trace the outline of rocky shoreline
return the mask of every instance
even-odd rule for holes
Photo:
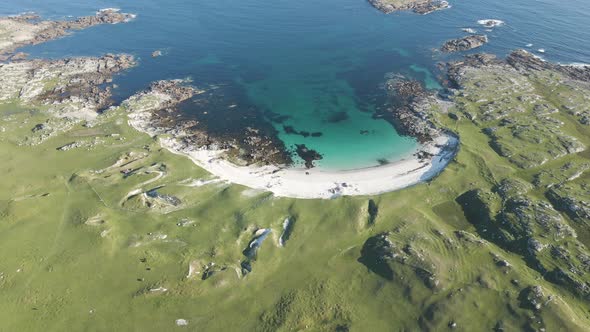
[[[565,123],[557,117],[559,113],[571,115],[581,125],[590,125],[590,111],[587,98],[590,80],[590,67],[566,66],[547,62],[524,50],[517,50],[508,55],[505,60],[497,59],[494,55],[484,54],[468,55],[462,60],[448,64],[447,71],[450,88],[457,89],[454,98],[460,105],[465,100],[471,103],[477,103],[479,107],[462,112],[464,116],[484,127],[483,131],[490,138],[490,146],[501,156],[505,157],[520,168],[534,168],[567,155],[575,154],[587,149],[583,143],[564,128]],[[556,86],[560,86],[560,92],[555,92]],[[540,91],[538,86],[548,86]],[[554,103],[554,99],[560,100],[559,104]]]
[[[22,104],[34,106],[45,105],[54,116],[90,119],[94,117],[102,110],[111,106],[112,76],[136,65],[135,59],[128,55],[108,55],[100,57],[85,57],[54,60],[28,60],[0,64],[0,101],[18,100]]]
[[[398,133],[416,138],[419,142],[424,143],[431,142],[436,137],[441,135],[442,131],[432,122],[430,109],[434,105],[438,105],[444,101],[438,99],[435,93],[426,90],[421,83],[415,80],[408,79],[401,75],[395,74],[391,74],[387,76],[384,88],[388,96],[389,101],[387,107],[376,112],[375,117],[384,119],[393,125]]]
[[[41,21],[38,16],[30,14],[4,18],[0,18],[0,103],[14,103],[29,108],[41,111],[51,116],[45,122],[33,124],[29,135],[18,141],[18,145],[36,145],[81,123],[89,127],[95,123],[100,113],[113,105],[112,94],[114,76],[136,65],[136,59],[132,56],[123,54],[117,55],[109,54],[99,57],[81,57],[51,60],[40,59],[26,60],[26,54],[15,53],[18,48],[27,45],[36,44],[64,36],[71,31],[79,30],[99,24],[114,24],[128,21],[136,16],[129,14],[124,14],[114,9],[106,9],[97,12],[95,16],[84,17],[71,21]]]
[[[35,45],[59,38],[67,35],[72,31],[82,30],[94,26],[102,24],[114,24],[127,22],[135,18],[135,14],[122,13],[117,9],[101,9],[93,16],[81,17],[71,21],[42,21],[38,15],[32,14],[25,14],[16,16],[0,18],[0,32],[4,32],[5,34],[0,41],[0,61],[15,60],[15,50],[26,45]],[[17,58],[23,58],[21,53]]]
[[[415,13],[423,15],[431,13],[440,10],[446,9],[450,7],[449,2],[442,0],[368,0],[371,5],[382,12],[387,14],[398,11],[408,11],[410,10]]]
[[[294,151],[289,151],[279,139],[275,129],[260,123],[216,130],[211,127],[209,112],[222,114],[225,108],[231,109],[236,104],[226,104],[218,89],[199,90],[183,81],[173,80],[155,82],[146,90],[131,97],[120,105],[128,112],[132,126],[155,137],[172,138],[175,152],[190,155],[204,150],[214,154],[223,151],[223,157],[237,166],[271,166],[281,168],[292,164],[291,154],[298,154],[304,161],[307,169],[313,168],[314,161],[322,159],[321,151],[315,151],[299,144]],[[562,66],[544,61],[525,51],[515,51],[505,60],[498,60],[494,56],[483,54],[470,55],[446,66],[451,98],[446,100],[432,91],[426,90],[420,82],[395,74],[387,75],[383,86],[388,98],[387,107],[377,110],[374,116],[389,121],[400,134],[415,137],[422,145],[431,145],[442,140],[458,142],[458,137],[439,124],[438,116],[458,117],[456,113],[447,113],[465,93],[470,93],[465,82],[475,72],[518,77],[544,71],[557,72],[569,80],[589,81],[590,69],[586,67]],[[22,104],[47,107],[52,114],[62,118],[91,121],[103,110],[111,106],[112,76],[135,65],[135,58],[127,55],[106,55],[99,58],[77,58],[58,60],[21,60],[0,64],[0,101],[18,100]],[[559,125],[553,124],[541,109],[548,108],[540,104],[534,106],[543,117],[535,118],[542,123],[545,135],[552,138],[553,146],[545,152],[535,151],[535,155],[526,155],[526,150],[515,153],[506,139],[505,129],[517,133],[525,132],[521,123],[507,123],[485,129],[496,152],[523,167],[538,165],[550,159],[584,150],[584,146],[569,136],[559,132]],[[93,19],[78,19],[69,28],[126,20],[127,16],[112,10]],[[421,151],[414,156],[421,162],[431,161],[438,154],[445,154],[445,163],[456,154],[458,144],[449,144],[453,151],[439,145],[433,152]],[[464,114],[469,118],[479,121],[501,120],[507,114],[494,112],[496,101],[480,106],[482,114]],[[448,42],[446,49],[462,50],[484,42],[485,36],[472,35],[462,39]],[[574,102],[568,108],[584,123],[590,119],[589,110],[577,110]],[[33,131],[49,137],[51,133],[43,134],[51,127],[38,123]],[[322,135],[289,128],[294,133],[304,136]],[[522,101],[540,99],[538,96],[521,96]],[[32,18],[22,17],[15,19],[27,22]],[[193,111],[188,115],[183,114],[183,108]],[[258,113],[254,111],[249,117],[255,119]],[[215,101],[222,98],[221,104]]]
[[[286,165],[291,163],[291,159],[284,146],[275,136],[266,134],[260,129],[249,127],[243,128],[238,135],[218,135],[207,130],[205,123],[199,119],[198,115],[187,118],[179,117],[179,106],[193,97],[207,92],[187,85],[182,80],[156,82],[147,90],[133,96],[122,104],[129,113],[130,121],[134,127],[153,136],[164,135],[169,135],[175,138],[178,144],[184,146],[183,150],[199,150],[226,151],[226,157],[241,165]]]

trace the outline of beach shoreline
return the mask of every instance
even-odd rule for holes
[[[198,166],[204,169],[220,180],[258,190],[270,192],[277,197],[283,197],[305,199],[331,199],[343,196],[355,196],[376,195],[403,189],[429,180],[440,174],[457,153],[459,145],[459,139],[451,134],[442,134],[430,142],[423,145],[419,150],[427,153],[428,157],[420,158],[417,153],[405,159],[383,165],[351,170],[334,171],[317,168],[310,169],[273,166],[238,166],[225,159],[222,150],[188,149],[182,144],[173,138],[159,138],[160,145],[172,153],[188,157]],[[138,122],[130,119],[129,124],[138,131],[147,133]]]

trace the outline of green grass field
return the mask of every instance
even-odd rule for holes
[[[123,110],[110,111],[92,129],[79,124],[36,145],[22,144],[36,141],[30,129],[50,118],[43,112],[31,112],[11,103],[0,107],[0,254],[0,331],[164,331],[175,330],[214,331],[289,331],[296,330],[319,331],[480,330],[511,330],[584,331],[590,326],[589,299],[549,279],[521,254],[488,236],[493,229],[466,217],[456,198],[474,188],[488,193],[490,214],[502,210],[503,202],[491,191],[504,178],[513,178],[531,184],[540,172],[557,173],[564,162],[590,163],[589,152],[568,155],[537,166],[522,168],[492,149],[489,136],[482,131],[483,125],[462,115],[457,122],[440,113],[436,121],[459,134],[462,142],[458,156],[442,174],[429,183],[375,197],[346,197],[333,200],[303,200],[276,198],[270,194],[223,183],[189,186],[193,180],[207,180],[212,177],[185,158],[161,149],[157,141],[128,127]],[[370,238],[386,231],[400,256],[388,263],[394,277],[386,279],[359,262],[363,245]],[[261,246],[251,272],[245,276],[240,265],[245,258],[243,251],[260,228],[271,228],[271,234]],[[590,146],[590,128],[578,124],[573,116],[565,113],[556,115],[566,123],[562,130]],[[577,231],[578,237],[566,243],[582,253],[590,243],[587,223],[573,221],[563,213],[564,221]],[[543,292],[541,308],[529,307],[530,287],[539,285]],[[284,220],[288,217],[294,220],[292,232],[284,247],[278,246]],[[545,200],[546,179],[525,194],[532,200]],[[464,99],[457,114],[476,109],[477,103]],[[376,203],[378,210],[374,223],[369,222],[369,199]],[[55,149],[79,141],[80,147],[61,152]],[[574,180],[574,184],[588,183],[588,173]],[[177,319],[186,319],[187,326],[177,326]],[[525,151],[532,142],[521,140]],[[588,271],[579,278],[589,281]],[[423,271],[433,278],[423,278]],[[187,277],[191,265],[194,273]]]

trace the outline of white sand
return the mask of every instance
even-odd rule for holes
[[[454,137],[443,135],[436,139],[433,143],[423,146],[421,150],[431,153],[435,156],[421,161],[415,156],[397,162],[386,165],[347,171],[330,171],[319,169],[313,169],[281,168],[274,166],[255,167],[251,166],[237,166],[221,158],[222,151],[199,150],[191,151],[181,151],[180,146],[174,139],[160,139],[161,146],[174,153],[187,156],[196,164],[223,180],[253,188],[269,191],[279,197],[306,198],[318,198],[329,199],[344,195],[374,195],[401,189],[429,180],[441,172],[454,156],[459,141]]]
[[[454,157],[459,145],[458,138],[450,135],[442,134],[431,143],[421,146],[420,150],[429,153],[432,157],[419,159],[416,155],[411,155],[402,160],[385,165],[346,171],[332,171],[319,168],[308,169],[300,168],[283,168],[275,166],[238,166],[222,158],[224,151],[204,150],[187,148],[173,138],[160,138],[160,144],[173,153],[189,157],[196,164],[217,177],[219,181],[225,181],[246,186],[255,190],[271,191],[276,197],[285,197],[311,199],[316,198],[329,199],[341,196],[368,195],[374,195],[401,189],[429,180],[440,173]],[[151,109],[156,109],[159,104],[154,105],[145,105],[128,114],[129,118],[129,124],[138,131],[145,132],[152,136],[158,135],[150,125]]]

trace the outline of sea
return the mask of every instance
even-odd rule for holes
[[[399,135],[391,124],[373,116],[375,110],[383,106],[385,93],[382,86],[387,75],[394,73],[422,81],[428,89],[440,89],[442,80],[437,64],[458,58],[462,55],[445,55],[436,50],[445,40],[465,36],[464,27],[488,35],[490,42],[476,52],[490,52],[502,57],[517,48],[526,49],[548,60],[563,63],[590,63],[590,0],[450,0],[451,8],[426,15],[402,12],[386,15],[373,8],[366,0],[193,0],[143,1],[103,0],[2,0],[0,4],[0,15],[34,12],[48,19],[66,19],[93,14],[101,8],[119,8],[124,12],[137,14],[136,20],[125,24],[98,26],[46,43],[21,49],[35,58],[59,58],[73,56],[96,56],[108,53],[129,53],[139,58],[139,65],[116,79],[115,99],[122,100],[149,86],[151,82],[164,79],[188,79],[197,87],[208,90],[221,101],[210,103],[210,109],[183,107],[182,112],[187,117],[209,114],[210,128],[231,131],[244,125],[240,119],[248,117],[273,126],[287,149],[292,151],[298,143],[322,153],[323,159],[317,163],[319,167],[332,170],[347,170],[368,167],[405,158],[420,146],[414,138]],[[477,23],[483,19],[503,20],[503,25],[488,29]],[[160,49],[164,56],[153,58],[150,54]],[[303,162],[295,156],[295,168]]]

